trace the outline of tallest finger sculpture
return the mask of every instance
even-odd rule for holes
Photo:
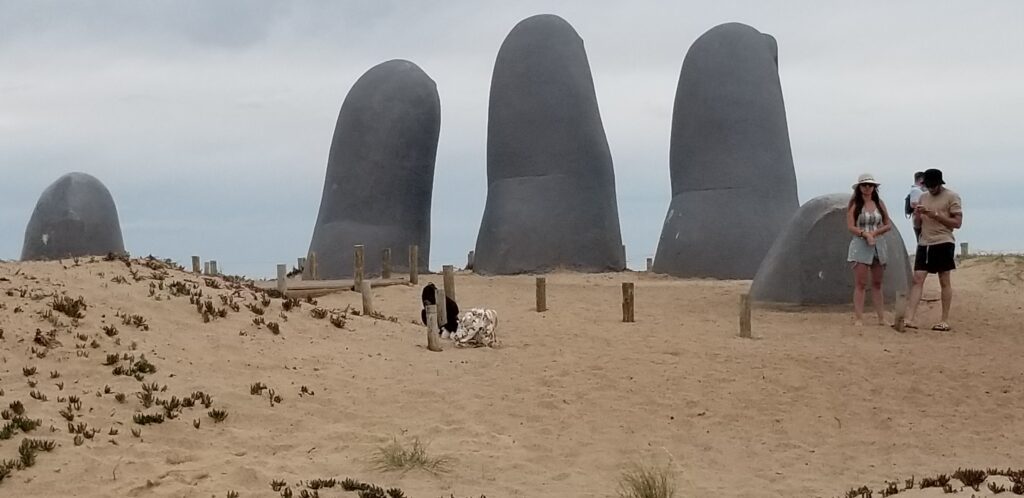
[[[498,52],[491,83],[487,151],[488,191],[486,205],[476,245],[474,271],[485,274],[508,274],[545,271],[561,268],[583,271],[610,271],[624,269],[624,263],[611,157],[599,112],[593,81],[582,39],[564,19],[551,15],[540,15],[523,20],[512,29]]]
[[[409,246],[418,245],[418,267],[426,270],[429,257],[431,204],[436,152],[440,127],[440,102],[434,81],[414,63],[404,60],[391,60],[371,68],[354,84],[341,107],[330,150],[322,199],[309,250],[317,254],[318,277],[331,279],[345,278],[353,276],[353,245],[364,245],[366,254],[379,255],[383,249],[390,248],[394,254],[403,255]],[[381,259],[372,256],[366,260],[365,276],[380,275]],[[406,271],[406,258],[399,256],[393,266],[394,271]]]
[[[797,189],[782,92],[778,72],[777,44],[774,38],[743,24],[729,23],[712,28],[693,43],[684,60],[676,93],[671,134],[670,163],[672,197],[657,250],[653,271],[677,276],[751,279],[775,238],[798,208]]]

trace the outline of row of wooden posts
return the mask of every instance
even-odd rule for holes
[[[371,288],[371,282],[365,278],[365,249],[363,245],[354,245],[354,252],[353,285],[352,289],[361,293],[363,314],[368,315],[374,312]],[[438,328],[444,326],[447,320],[446,295],[455,300],[454,265],[443,265],[443,287],[436,289],[436,307],[434,320]],[[418,285],[418,246],[414,245],[409,247],[409,283]],[[287,291],[287,264],[277,264],[277,289],[283,296]],[[382,279],[390,279],[392,275],[390,247],[382,250]],[[316,279],[316,252],[311,252],[307,258],[299,258],[300,268],[305,268],[305,264],[309,262],[311,275]]]
[[[365,251],[363,245],[354,245],[353,289],[359,290],[365,281]],[[319,280],[316,252],[310,252],[307,258],[298,258],[298,264],[303,273],[303,280]],[[409,282],[414,285],[418,284],[419,279],[418,258],[419,249],[417,245],[411,245],[409,249]],[[382,252],[381,278],[386,280],[392,278],[391,248],[384,248]],[[287,264],[277,264],[277,289],[283,294],[287,289]],[[452,265],[445,265],[446,269]]]
[[[441,351],[439,340],[439,330],[447,323],[446,296],[455,299],[454,265],[443,265],[443,286],[436,289],[435,304],[426,306],[428,330],[428,349],[432,351]],[[361,292],[363,314],[368,315],[374,312],[370,281],[365,279],[365,257],[363,245],[354,245],[354,284],[352,289]],[[631,282],[623,282],[622,287],[622,321],[628,323],[635,322],[635,285]],[[739,336],[743,338],[751,338],[751,307],[749,295],[745,293],[740,295],[739,310]],[[546,277],[536,277],[536,312],[547,312],[546,289]],[[316,252],[310,252],[307,258],[298,258],[299,267],[303,269],[304,276],[308,274],[311,280],[317,280]],[[411,245],[409,249],[409,282],[414,285],[418,284],[418,245]],[[391,248],[385,248],[382,252],[382,266],[381,279],[388,279],[392,278],[391,257]],[[287,290],[287,264],[277,264],[277,289],[283,296]],[[897,297],[895,319],[899,331],[906,305],[906,296],[901,292]],[[217,261],[211,260],[203,264],[203,274],[218,275]],[[200,273],[200,256],[192,256],[192,268],[194,273]],[[969,258],[969,247],[967,242],[961,242],[961,258]],[[646,258],[647,272],[652,270],[653,258]],[[473,251],[469,255],[469,263],[473,262]]]
[[[309,280],[318,280],[316,252],[310,252],[308,258],[298,258],[298,266],[303,269],[303,276]],[[409,281],[413,284],[418,284],[418,245],[411,245],[409,249]],[[364,275],[363,270],[364,253],[362,245],[355,245],[355,274],[356,288],[360,285]],[[391,254],[391,248],[384,248],[382,252],[382,273],[381,278],[388,279],[392,277]],[[203,263],[202,273],[209,275],[218,275],[217,260],[211,260]],[[200,256],[192,256],[192,271],[200,274]],[[960,244],[961,251],[960,258],[969,258],[969,245],[967,241]],[[646,270],[649,272],[653,270],[653,258],[649,257],[646,260]],[[281,279],[281,271],[284,267],[285,277],[287,274],[287,265],[278,265],[279,283]],[[474,251],[470,251],[468,259],[469,263],[473,263]],[[310,267],[306,267],[308,261]]]
[[[635,284],[632,282],[623,282],[621,287],[622,289],[622,322],[629,323],[635,322]],[[751,338],[751,316],[749,294],[742,294],[740,297],[740,337]],[[547,310],[546,291],[546,277],[536,277],[536,312],[543,312]]]
[[[303,270],[303,280],[319,280],[317,257],[316,252],[310,252],[306,258],[298,258],[298,266]],[[361,285],[365,275],[364,268],[365,255],[363,245],[354,245],[354,281],[357,288]],[[408,248],[409,260],[409,282],[417,285],[419,276],[418,261],[419,245],[413,245]],[[390,248],[384,248],[382,253],[381,279],[392,279],[392,261]],[[279,277],[282,266],[284,269],[287,276],[287,265],[279,264],[278,269]]]
[[[435,346],[439,348],[436,338],[430,339],[447,323],[446,296],[455,299],[454,265],[442,265],[443,287],[436,288],[435,305],[429,305],[426,309],[428,328],[428,349],[433,351]],[[353,271],[354,281],[352,289],[361,293],[363,314],[368,315],[374,312],[371,284],[365,277],[365,250],[363,245],[354,245]],[[622,321],[628,323],[635,322],[635,283],[625,281],[622,285]],[[740,337],[751,338],[750,302],[748,294],[742,294],[740,302]],[[536,277],[536,312],[543,312],[547,310],[546,293],[546,277]],[[418,246],[409,246],[409,280],[411,284],[418,284]],[[287,291],[287,264],[277,264],[277,289],[283,296]],[[382,252],[382,279],[391,279],[391,248],[385,248]],[[311,252],[307,258],[299,258],[300,268],[306,269],[305,264],[309,262],[311,275],[316,279],[316,252]],[[649,271],[653,258],[647,258],[647,265]],[[196,266],[196,257],[192,263]]]
[[[447,322],[446,297],[455,298],[454,265],[443,265],[443,287],[436,289],[436,305],[427,307],[428,323],[433,326],[433,333],[428,329],[428,335],[437,333]],[[365,277],[365,251],[363,245],[354,245],[354,281],[352,289],[361,293],[363,314],[368,315],[374,312],[371,284]],[[622,285],[622,321],[628,323],[635,322],[635,283],[625,281]],[[751,318],[749,295],[743,293],[740,300],[740,337],[751,338]],[[546,289],[546,277],[536,277],[536,312],[547,312]],[[414,285],[418,284],[418,245],[409,246],[409,282]],[[298,258],[299,267],[314,280],[317,280],[316,252],[311,252],[307,258]],[[287,264],[277,264],[277,289],[283,296],[287,291]],[[391,257],[391,249],[387,248],[382,251],[382,266],[381,279],[388,279],[392,278]],[[217,275],[217,262],[212,260],[203,263],[202,273],[208,275]],[[194,273],[200,273],[200,256],[192,256],[192,269]],[[652,258],[647,258],[647,270],[651,270]],[[428,341],[428,349],[438,343]],[[963,243],[963,253],[966,257],[966,243]]]

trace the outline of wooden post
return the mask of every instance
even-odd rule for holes
[[[362,298],[363,315],[368,316],[374,313],[374,309],[372,299],[372,295],[371,284],[369,280],[362,280],[360,287]]]
[[[218,269],[217,266],[217,261],[215,260],[211,260],[210,263],[210,271],[212,276],[216,276],[219,275]]]
[[[309,270],[310,280],[318,280],[317,257],[316,252],[310,252],[308,256],[308,263],[310,267]]]
[[[471,271],[474,267],[475,257],[475,251],[472,250],[468,252],[466,269]]]
[[[386,248],[382,250],[382,268],[381,279],[390,279],[392,271],[391,264],[391,248]]]
[[[961,253],[960,255],[961,259],[965,259],[969,257],[969,246],[967,242],[962,242],[961,244],[960,242],[961,249]]]
[[[437,310],[437,324],[439,331],[447,322],[446,295],[444,289],[435,287],[435,294]]]
[[[198,256],[192,256],[191,258],[192,268],[192,272],[198,274],[199,274],[201,270],[200,261],[200,257]]]
[[[634,283],[630,282],[624,282],[622,284],[623,304],[622,302],[623,322],[630,323],[635,321],[634,316]]]
[[[362,288],[362,284],[364,280],[364,245],[354,245],[354,270],[353,274],[354,282],[354,290],[358,291]]]
[[[740,332],[739,334],[741,338],[751,338],[751,312],[749,294],[743,293],[740,297]]]
[[[907,296],[905,292],[899,292],[896,297],[895,304],[893,328],[899,332],[905,332],[904,323],[904,319],[906,312],[907,300]]]
[[[547,310],[546,303],[546,277],[536,277],[536,308],[537,312],[542,312]]]
[[[283,298],[287,290],[287,264],[277,264],[277,289],[281,294]]]
[[[454,274],[454,269],[453,265],[443,265],[443,286],[445,295],[456,301]]]
[[[434,352],[438,352],[442,351],[440,344],[440,339],[438,334],[437,319],[437,310],[435,305],[426,305],[427,339],[427,350]]]
[[[418,284],[418,245],[411,245],[409,248],[409,280],[411,284],[416,285]]]
[[[646,270],[647,272],[651,272],[653,267],[653,258],[648,257],[647,259],[646,257]]]

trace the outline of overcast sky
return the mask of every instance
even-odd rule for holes
[[[340,106],[354,81],[378,62],[399,58],[413,61],[437,82],[442,114],[433,199],[431,266],[461,264],[474,246],[486,196],[486,129],[489,86],[495,55],[514,24],[531,15],[549,13],[564,17],[584,40],[615,168],[620,218],[630,266],[638,269],[654,253],[670,197],[668,154],[671,113],[681,63],[692,41],[715,24],[744,22],[778,39],[780,72],[801,202],[826,193],[847,192],[859,172],[873,172],[882,183],[883,199],[898,213],[914,171],[937,166],[963,198],[966,222],[958,237],[979,250],[1024,251],[1024,42],[1024,1],[900,2],[752,1],[748,2],[494,1],[151,1],[60,2],[0,1],[0,259],[20,258],[25,227],[40,193],[63,173],[82,170],[99,178],[111,190],[118,207],[126,248],[134,255],[152,254],[185,262],[194,254],[217,260],[226,272],[269,277],[278,261],[292,263],[307,250],[320,201],[329,147]],[[899,218],[905,237],[911,229]]]

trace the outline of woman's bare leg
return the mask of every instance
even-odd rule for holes
[[[853,300],[854,304],[855,319],[855,323],[860,326],[863,322],[863,312],[866,294],[866,288],[869,271],[869,266],[859,263],[855,263],[853,268],[854,274],[855,284]]]
[[[883,287],[882,289],[885,266],[877,262],[871,266],[872,288],[872,299],[874,307],[878,320],[878,325],[886,325],[884,310]]]

